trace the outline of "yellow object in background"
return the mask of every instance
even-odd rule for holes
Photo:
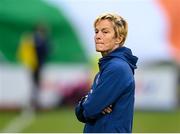
[[[17,53],[18,57],[18,58],[20,61],[21,62],[30,69],[33,70],[37,67],[38,63],[37,58],[36,51],[34,47],[34,45],[33,36],[30,34],[27,34],[23,35],[20,41],[20,43],[19,48]]]
[[[92,58],[91,56],[90,62],[91,70],[90,77],[90,78],[93,82],[93,80],[95,76],[99,71],[99,67],[98,64],[100,58],[102,57],[100,53],[96,53]]]

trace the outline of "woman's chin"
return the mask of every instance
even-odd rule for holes
[[[99,48],[96,48],[96,51],[99,52],[104,52],[104,50]]]
[[[96,49],[97,52],[104,52],[102,50]]]

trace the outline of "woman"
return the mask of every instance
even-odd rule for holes
[[[98,16],[94,23],[95,33],[95,39],[94,37],[97,52],[101,52],[102,57],[99,61],[99,71],[96,76],[93,83],[92,88],[86,97],[83,97],[75,109],[78,120],[84,123],[86,123],[84,129],[84,133],[106,133],[110,132],[117,133],[131,133],[132,131],[133,116],[135,87],[134,74],[134,69],[136,69],[137,57],[132,55],[131,49],[123,46],[126,39],[127,34],[128,30],[127,22],[123,18],[116,14],[110,13],[106,13]]]

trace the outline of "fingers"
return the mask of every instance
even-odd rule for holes
[[[110,107],[105,108],[102,112],[102,114],[108,114],[112,112],[112,105],[108,106]]]
[[[113,110],[109,107],[108,107],[103,110],[107,113],[111,113],[112,111]]]

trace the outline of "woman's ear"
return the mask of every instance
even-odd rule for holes
[[[116,38],[116,42],[114,43],[119,44],[123,41],[123,36],[120,36]]]

